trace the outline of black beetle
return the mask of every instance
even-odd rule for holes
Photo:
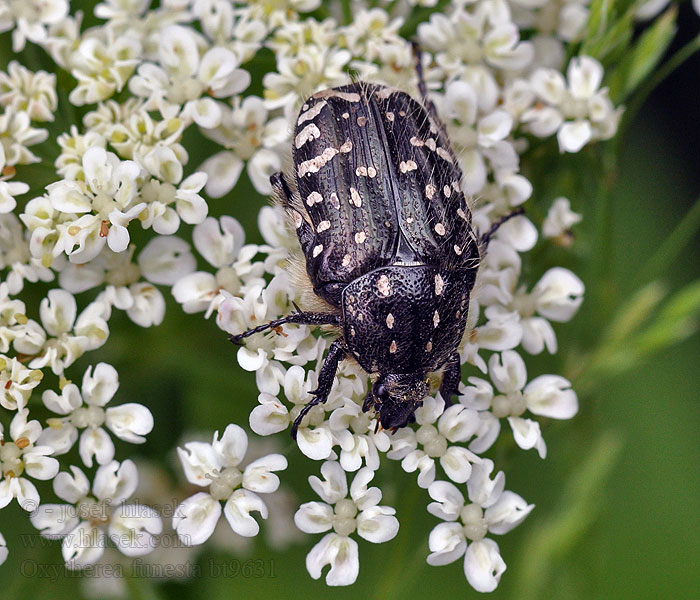
[[[480,260],[490,237],[501,223],[522,210],[505,216],[480,237],[472,230],[470,209],[460,186],[462,173],[432,102],[428,99],[418,57],[417,66],[422,104],[398,89],[361,81],[316,93],[304,103],[297,119],[293,144],[294,190],[281,172],[272,176],[273,189],[294,223],[314,293],[328,305],[328,312],[297,312],[230,338],[236,344],[245,337],[287,323],[336,326],[341,334],[331,345],[319,375],[318,389],[293,423],[292,438],[306,413],[328,397],[339,362],[352,356],[364,370],[377,377],[363,404],[363,410],[376,409],[382,428],[395,430],[415,420],[414,414],[429,390],[427,374],[442,369],[444,373],[440,390],[446,404],[457,394],[461,373],[458,350],[466,325],[470,298]]]

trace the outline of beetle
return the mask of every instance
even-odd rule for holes
[[[352,357],[374,380],[363,404],[362,411],[375,410],[382,428],[394,431],[416,420],[414,414],[429,390],[429,372],[444,371],[440,392],[447,405],[458,392],[461,370],[458,349],[466,327],[470,298],[480,262],[491,236],[502,223],[522,210],[505,215],[480,237],[474,230],[468,204],[460,185],[462,172],[425,85],[417,55],[420,102],[396,88],[358,81],[313,94],[303,105],[296,120],[292,149],[294,170],[293,185],[281,172],[271,176],[272,188],[294,224],[314,293],[328,305],[328,312],[306,312],[295,306],[296,312],[229,338],[236,344],[248,336],[289,323],[335,326],[340,334],[330,346],[319,374],[318,386],[291,426],[293,439],[304,416],[313,407],[327,400],[339,362]]]

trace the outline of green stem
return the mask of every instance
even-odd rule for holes
[[[665,238],[662,244],[654,254],[643,266],[637,274],[634,281],[635,287],[642,285],[662,275],[691,240],[693,236],[700,226],[700,199],[699,197],[671,234]]]
[[[412,525],[418,520],[414,516],[417,511],[419,495],[422,490],[412,481],[407,490],[401,490],[403,512],[406,516],[401,521],[406,525],[400,529],[400,534],[394,540],[394,551],[387,565],[383,570],[382,581],[378,593],[373,595],[373,597],[389,600],[402,597],[401,591],[406,585],[406,562],[408,550],[413,546],[412,541],[416,539]],[[425,551],[419,544],[421,552]]]

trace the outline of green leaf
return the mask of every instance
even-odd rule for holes
[[[663,299],[666,293],[660,282],[654,281],[635,292],[620,309],[618,313],[603,337],[602,346],[612,346],[626,343],[626,339],[642,326],[652,312]]]
[[[677,8],[674,4],[644,32],[631,50],[624,55],[619,66],[609,80],[610,93],[614,102],[619,103],[629,96],[652,71],[664,55],[674,37],[677,30]]]
[[[700,198],[698,198],[693,205],[673,231],[665,238],[662,244],[637,274],[636,281],[641,284],[658,277],[665,273],[689,243],[700,226]]]
[[[613,11],[615,4],[615,0],[593,0],[590,6],[589,16],[586,29],[585,40],[593,41],[599,39],[603,36],[613,16]]]
[[[634,25],[633,13],[629,11],[624,14],[614,23],[602,33],[594,38],[584,40],[582,45],[580,54],[591,56],[602,62],[607,58],[611,57],[617,51],[622,51],[627,49],[632,38]]]
[[[663,307],[655,320],[634,342],[640,355],[647,355],[661,350],[688,337],[697,330],[700,313],[700,280],[696,280],[686,286],[670,298]]]

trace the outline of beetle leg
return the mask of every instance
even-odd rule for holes
[[[242,339],[251,335],[270,329],[276,328],[287,323],[291,323],[311,325],[327,325],[325,324],[338,325],[341,323],[341,316],[336,314],[303,312],[296,307],[298,312],[256,327],[240,334],[229,336],[229,340],[235,344],[240,344]]]
[[[422,62],[422,51],[419,44],[416,42],[411,42],[414,59],[414,65],[418,81],[418,90],[421,96],[421,99],[433,118],[441,122],[437,114],[437,111],[432,101],[428,96],[427,87],[424,77]]]
[[[458,395],[458,387],[461,380],[461,367],[459,354],[455,352],[450,357],[444,366],[443,379],[440,389],[441,396],[444,400],[446,408],[453,404],[452,397]]]
[[[502,225],[513,217],[518,216],[524,213],[524,209],[522,207],[518,207],[509,213],[505,215],[491,225],[490,229],[479,238],[479,246],[483,248],[487,247],[491,238],[500,227]]]
[[[317,388],[309,393],[314,396],[304,407],[294,421],[291,430],[291,437],[296,440],[298,427],[305,416],[313,407],[321,403],[325,403],[331,390],[335,375],[339,364],[345,357],[347,353],[347,349],[341,340],[336,340],[331,345],[320,372]]]

